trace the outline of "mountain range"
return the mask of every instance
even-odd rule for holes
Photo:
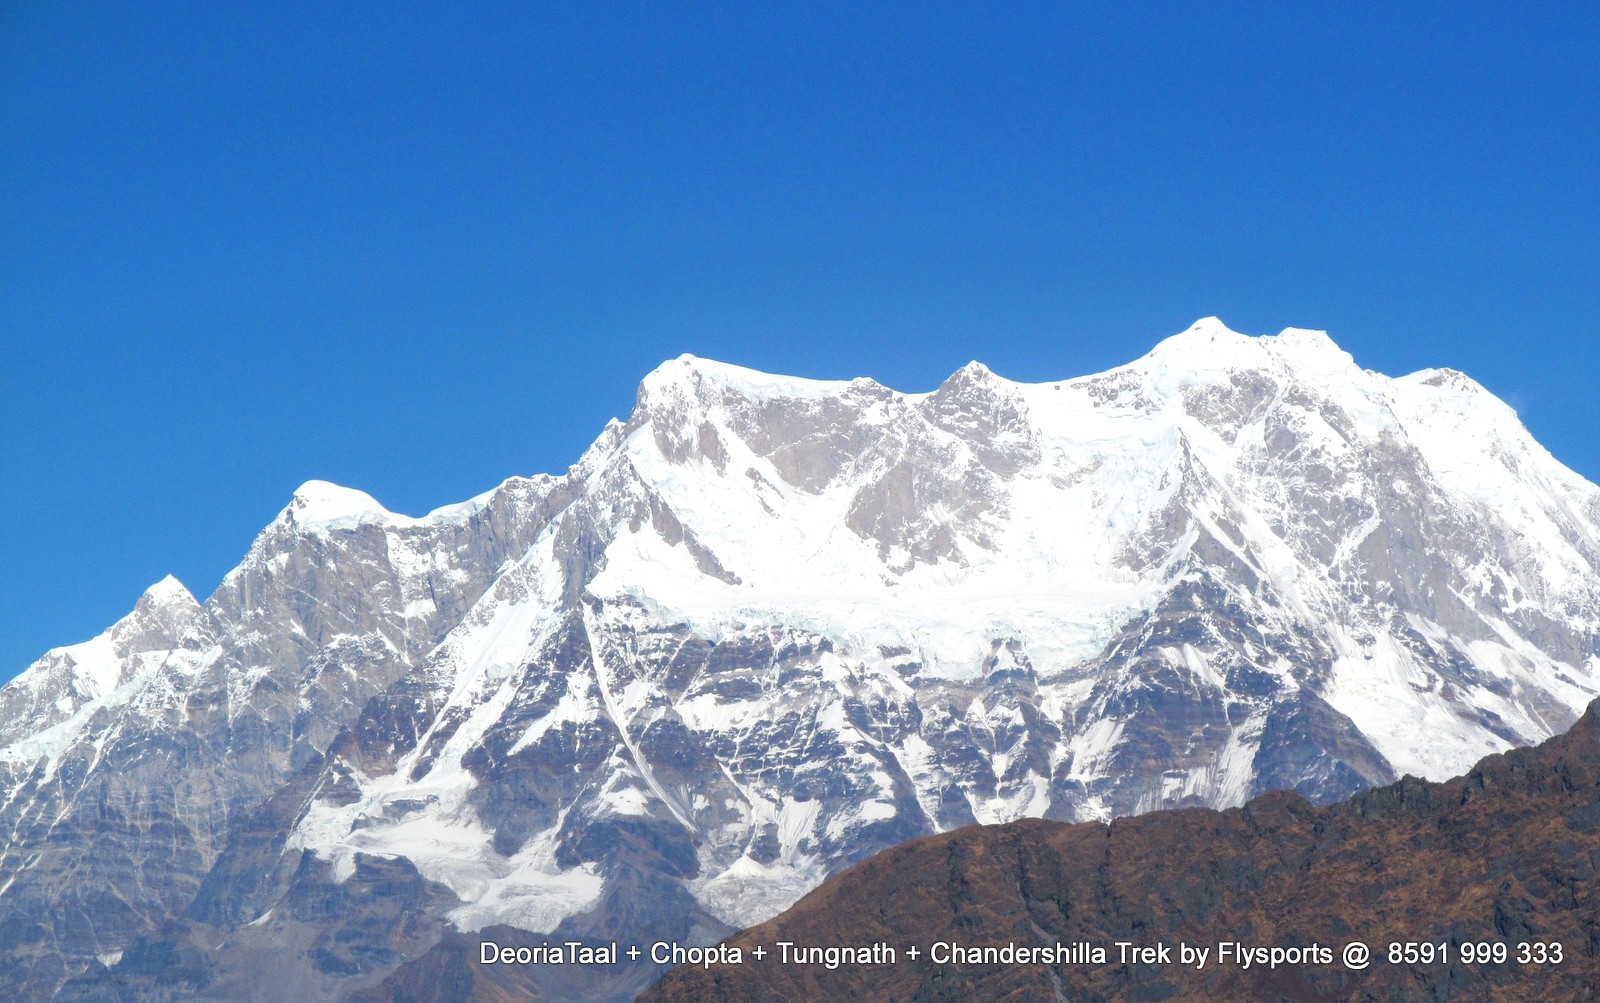
[[[707,943],[778,914],[830,875],[915,837],[1027,818],[1090,823],[1172,807],[1233,808],[1274,789],[1323,805],[1408,775],[1442,781],[1490,755],[1565,732],[1600,691],[1600,490],[1557,462],[1488,390],[1451,369],[1391,378],[1360,368],[1322,332],[1245,337],[1208,318],[1117,370],[1052,383],[1018,384],[971,363],[930,393],[774,376],[685,355],[645,377],[628,420],[611,422],[566,474],[513,478],[479,497],[415,518],[391,513],[364,493],[315,480],[301,487],[204,604],[167,578],[99,638],[50,651],[0,692],[0,996],[113,1000],[402,999],[488,930],[567,938]],[[548,999],[629,999],[658,973],[643,963],[592,976],[548,973],[532,990]]]

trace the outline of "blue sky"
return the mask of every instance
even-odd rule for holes
[[[1054,379],[1115,366],[1207,314],[1253,334],[1294,326],[1325,328],[1365,366],[1394,374],[1436,364],[1464,369],[1510,402],[1558,458],[1600,479],[1594,384],[1600,372],[1600,16],[1592,4],[1142,4],[946,6],[778,5],[17,4],[0,5],[0,481],[0,679],[51,647],[88,638],[126,611],[145,586],[171,571],[203,598],[304,479],[323,478],[365,489],[394,510],[415,513],[480,492],[511,474],[564,470],[609,417],[625,415],[642,374],[684,351],[770,370],[834,378],[868,374],[900,389],[927,390],[972,357],[1013,379]]]

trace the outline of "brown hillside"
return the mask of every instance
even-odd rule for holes
[[[1408,778],[1319,810],[1292,793],[1270,793],[1239,809],[1167,811],[1095,825],[1028,820],[997,827],[971,827],[890,849],[827,882],[777,919],[730,938],[745,951],[745,964],[676,969],[639,999],[653,1003],[874,1000],[891,1001],[1351,1001],[1600,1001],[1600,705],[1597,701],[1571,731],[1536,748],[1487,757],[1466,776],[1438,784]],[[938,940],[970,946],[1089,943],[1108,950],[1107,963],[936,965],[925,953]],[[900,952],[896,964],[834,968],[753,960],[750,950],[782,941],[819,946],[887,942]],[[1215,961],[1221,940],[1263,947],[1331,947],[1332,963],[1244,967]],[[1390,965],[1386,956],[1390,941],[1447,944],[1448,962]],[[1171,964],[1119,964],[1116,941],[1172,947]],[[1518,963],[1521,943],[1561,944],[1561,964]],[[1460,944],[1506,943],[1506,962],[1462,961]],[[1342,962],[1342,947],[1358,939],[1373,948],[1370,968],[1353,972]],[[1178,942],[1209,947],[1212,955],[1201,971],[1178,964]],[[904,953],[914,944],[925,951],[916,961]]]

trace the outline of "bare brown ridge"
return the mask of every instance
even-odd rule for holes
[[[778,918],[728,939],[743,951],[743,964],[676,968],[639,999],[645,1003],[800,1001],[1317,1001],[1600,1001],[1600,705],[1598,700],[1569,732],[1534,748],[1489,756],[1463,777],[1436,784],[1410,777],[1321,809],[1288,792],[1271,792],[1238,809],[1164,811],[1098,825],[1026,820],[995,827],[970,827],[894,847],[829,880]],[[1083,944],[1107,949],[1106,963],[1010,964],[935,964],[926,953],[936,941],[971,946]],[[897,950],[896,964],[787,965],[778,960],[778,943],[821,946],[888,944]],[[1240,966],[1216,961],[1222,941],[1253,947],[1327,947],[1331,963]],[[1446,944],[1449,961],[1390,964],[1389,943]],[[1118,963],[1117,941],[1170,946],[1173,962],[1144,965]],[[1505,962],[1463,960],[1462,944],[1507,944]],[[1519,960],[1520,945],[1561,944],[1561,963],[1540,962]],[[1373,960],[1361,971],[1346,965],[1342,949],[1356,940],[1369,945]],[[1178,943],[1211,948],[1205,968],[1178,963]]]

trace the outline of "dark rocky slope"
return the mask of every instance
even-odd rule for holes
[[[1102,825],[1023,820],[997,827],[971,827],[896,847],[830,880],[781,916],[729,940],[747,951],[744,965],[676,969],[640,998],[643,1003],[822,1000],[1326,1001],[1571,1001],[1600,999],[1600,712],[1597,701],[1571,731],[1540,746],[1487,757],[1465,776],[1438,784],[1408,778],[1322,809],[1289,792],[1271,792],[1238,809],[1164,811]],[[1107,964],[941,966],[924,959],[874,967],[803,967],[751,961],[748,950],[781,941],[805,944],[980,945],[1090,942],[1111,949]],[[1332,963],[1276,967],[1216,965],[1216,943],[1225,939],[1260,946],[1331,946]],[[1174,964],[1135,966],[1117,964],[1115,942],[1210,945],[1213,960],[1200,971]],[[1391,965],[1385,955],[1390,941],[1448,942],[1452,949],[1449,963]],[[1485,941],[1512,944],[1506,963],[1465,964],[1457,945]],[[1518,964],[1516,943],[1561,943],[1561,964]],[[1353,972],[1341,962],[1342,945],[1358,939],[1374,948],[1371,968]]]

